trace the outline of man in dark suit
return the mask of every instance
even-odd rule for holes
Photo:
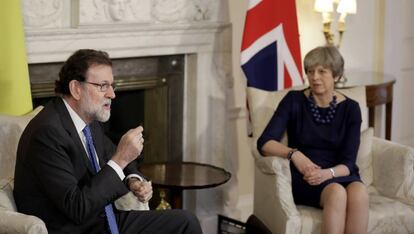
[[[55,90],[58,97],[46,105],[42,111],[28,124],[21,137],[18,148],[15,175],[14,195],[17,207],[20,212],[37,216],[45,222],[50,233],[202,233],[197,218],[189,212],[182,210],[156,211],[119,211],[112,205],[115,200],[130,191],[142,202],[147,202],[152,196],[151,183],[144,180],[137,170],[136,160],[142,152],[144,139],[141,126],[130,130],[122,137],[117,147],[104,135],[100,122],[108,121],[110,114],[111,100],[115,98],[112,68],[112,62],[106,52],[85,49],[75,52],[64,64],[59,74],[59,78],[56,82]]]

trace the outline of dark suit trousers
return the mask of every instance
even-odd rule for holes
[[[181,233],[190,234],[201,234],[202,232],[199,222],[195,215],[185,210],[168,210],[162,211],[151,210],[147,211],[122,211],[116,212],[118,226],[121,234],[136,234],[140,233],[145,234],[177,234]],[[102,220],[90,229],[84,231],[84,233],[109,233],[106,218],[102,215]]]
[[[118,224],[120,229],[120,233],[130,234],[143,233],[171,234],[174,233],[201,234],[202,232],[199,222],[195,215],[185,210],[168,210],[162,211],[151,210],[147,211],[141,211],[119,212],[119,219]]]

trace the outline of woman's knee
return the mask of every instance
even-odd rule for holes
[[[322,207],[324,207],[328,205],[330,206],[334,205],[335,206],[344,207],[347,201],[347,192],[343,186],[337,183],[331,183],[324,188],[321,195],[321,203]]]
[[[347,192],[348,202],[351,203],[364,204],[368,204],[369,200],[369,197],[368,192],[366,187],[363,183],[359,182],[353,182],[346,188]]]

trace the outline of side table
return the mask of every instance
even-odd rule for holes
[[[366,71],[361,71],[359,72],[351,72],[346,74],[347,80],[346,82],[341,82],[336,84],[336,88],[341,89],[345,88],[349,88],[357,86],[365,86],[366,90],[366,98],[368,110],[369,118],[369,127],[375,127],[375,110],[376,106],[385,104],[385,109],[386,113],[385,118],[385,139],[390,140],[391,138],[392,111],[393,95],[393,87],[395,83],[395,78],[389,75],[383,73]]]
[[[154,187],[169,189],[171,191],[172,207],[178,209],[182,208],[182,191],[185,189],[199,189],[215,187],[225,183],[231,178],[231,173],[221,168],[212,165],[192,162],[163,162],[161,163],[148,163],[140,165],[138,169],[151,180]]]

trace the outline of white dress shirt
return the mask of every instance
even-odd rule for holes
[[[87,153],[88,157],[90,157],[88,151],[87,151],[87,147],[86,138],[82,131],[85,127],[87,125],[80,117],[71,107],[66,101],[66,100],[62,98],[63,101],[75,126],[75,127],[84,147],[86,153]],[[107,164],[113,168],[116,172],[122,181],[125,177],[125,173],[124,175],[122,168],[116,163],[112,160],[109,160]],[[96,157],[96,159],[99,165],[99,159],[100,158]],[[95,150],[95,155],[97,156],[97,154]]]

